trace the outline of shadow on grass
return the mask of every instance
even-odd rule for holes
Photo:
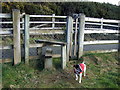
[[[35,59],[30,61],[30,66],[40,71],[44,70],[44,58],[40,58],[42,59]],[[59,58],[54,58],[52,59],[53,63],[53,68],[57,69],[61,69],[61,59]]]
[[[35,59],[30,61],[30,66],[40,71],[42,71],[44,68],[44,63],[42,59]]]
[[[61,58],[53,58],[53,67],[56,69],[61,69],[62,65],[61,67]]]

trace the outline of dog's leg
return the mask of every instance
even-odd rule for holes
[[[85,64],[84,71],[84,76],[86,76],[86,66]]]
[[[79,75],[75,74],[76,79],[74,80],[78,80],[78,76]]]
[[[79,76],[79,83],[81,83],[82,75],[82,73],[80,73]]]

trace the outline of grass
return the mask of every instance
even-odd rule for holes
[[[120,73],[118,71],[119,67],[118,60],[117,61],[118,56],[117,53],[107,53],[103,54],[99,53],[100,54],[91,53],[87,53],[79,60],[72,60],[67,63],[67,68],[64,70],[61,69],[61,63],[60,58],[54,58],[53,60],[53,64],[54,68],[51,70],[49,70],[43,69],[43,65],[42,61],[38,60],[31,60],[30,65],[26,65],[23,63],[20,64],[16,66],[12,66],[11,63],[7,64],[3,64],[3,78],[2,76],[3,82],[3,87],[6,88],[120,88],[119,84],[120,80],[119,75],[120,77]],[[73,65],[81,62],[81,59],[85,60],[85,62],[87,66],[87,76],[82,78],[82,83],[80,84],[79,85],[78,81],[75,81],[75,77],[73,71]]]

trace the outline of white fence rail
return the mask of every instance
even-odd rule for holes
[[[119,43],[119,40],[100,40],[98,41],[84,41],[84,45],[99,44],[115,44]]]
[[[85,30],[84,33],[86,34],[99,33],[104,33],[102,34],[111,33],[119,33],[119,30],[111,30],[107,29],[109,30],[104,29],[106,30],[101,29],[103,30],[99,29],[91,29],[93,30],[87,29],[89,30]]]
[[[112,23],[119,23],[120,21],[120,20],[113,20],[100,18],[95,18],[87,17],[86,16],[85,21],[97,22],[101,22]]]

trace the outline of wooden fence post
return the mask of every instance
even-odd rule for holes
[[[52,29],[56,28],[55,27],[55,14],[52,14]]]
[[[101,18],[101,31],[103,28],[103,18]]]
[[[61,60],[62,64],[62,69],[65,69],[66,67],[66,45],[61,45],[61,50],[62,48],[61,53],[61,54],[62,62]]]
[[[78,31],[77,28],[78,24],[77,26],[78,22],[78,18],[76,18],[75,22],[76,22],[75,26],[75,30],[74,41],[74,55],[76,58],[76,54],[77,50],[76,52],[77,46],[77,35]]]
[[[28,64],[29,64],[29,15],[25,15],[25,19],[24,22],[25,20],[24,25],[25,25],[24,28],[24,45],[25,51],[24,49],[25,53],[25,63]]]
[[[70,39],[72,39],[72,35],[73,25],[73,20],[71,16],[70,16],[68,17],[67,18],[67,61],[69,61],[69,57],[72,49],[71,44],[72,44],[72,40]]]
[[[118,47],[118,60],[120,60],[120,31],[118,33],[118,36],[119,44]],[[119,29],[120,30],[120,21],[119,20],[118,27],[118,31]]]
[[[22,16],[22,28],[23,30],[25,25],[24,24],[24,18]]]
[[[85,20],[85,15],[84,14],[80,14],[80,18],[79,18],[80,20],[79,24],[78,37],[78,59],[83,55],[83,51],[84,39],[84,34]]]
[[[12,12],[13,16],[13,34],[14,48],[14,64],[19,64],[21,61],[21,49],[20,36],[20,10],[15,9],[11,10],[14,12]]]

